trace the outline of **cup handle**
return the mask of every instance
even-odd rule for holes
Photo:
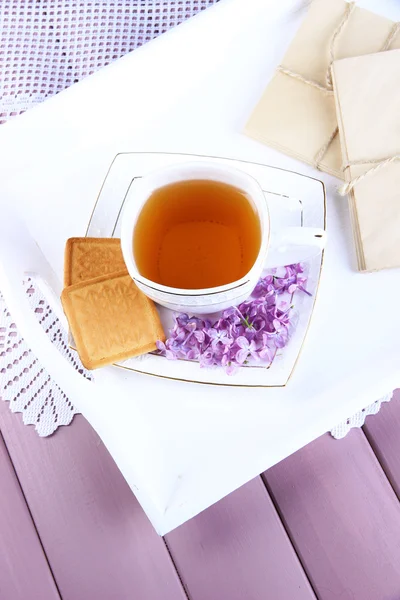
[[[265,267],[269,268],[287,265],[305,261],[322,252],[326,243],[327,235],[325,229],[302,227],[287,227],[271,234],[269,248],[265,264]]]

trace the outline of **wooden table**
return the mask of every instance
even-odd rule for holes
[[[11,413],[5,402],[0,402],[0,600],[132,600],[220,600],[224,598],[231,600],[378,600],[400,598],[400,396],[399,392],[392,402],[384,406],[379,414],[368,418],[364,430],[354,430],[340,442],[325,435],[247,484],[163,538],[158,537],[96,434],[81,416],[49,438],[40,439],[32,427],[23,426],[20,415]]]

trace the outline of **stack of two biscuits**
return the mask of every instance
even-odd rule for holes
[[[155,304],[137,288],[127,271],[121,250],[120,240],[101,238],[72,238],[67,241],[65,253],[64,288],[61,299],[82,364],[88,369],[94,369],[156,350],[156,340],[166,340]]]

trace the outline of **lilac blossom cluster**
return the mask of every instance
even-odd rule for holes
[[[175,316],[175,323],[165,343],[157,341],[158,351],[168,359],[178,359],[197,360],[201,367],[222,366],[230,376],[241,366],[247,364],[251,359],[270,365],[278,351],[288,343],[291,320],[293,294],[298,291],[311,295],[305,288],[307,282],[302,263],[288,266],[271,270],[268,275],[260,279],[250,298],[238,306],[226,309],[215,323],[208,320],[181,314]],[[284,301],[280,298],[286,291],[289,295],[290,302]]]

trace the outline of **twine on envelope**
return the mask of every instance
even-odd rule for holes
[[[376,165],[369,169],[364,173],[344,184],[339,188],[339,195],[344,196],[347,194],[359,183],[367,177],[375,173],[379,170],[388,165],[396,161],[400,160],[400,155],[395,155],[385,159],[381,159],[350,162],[343,166],[343,170],[349,167],[357,165],[361,165],[370,163]]]
[[[320,149],[314,158],[314,166],[318,169],[320,164],[328,149],[334,139],[338,133],[338,128],[337,126],[327,141]]]
[[[285,68],[280,64],[277,68],[278,71],[289,76],[293,78],[301,81],[325,93],[329,94],[333,94],[333,90],[326,87],[313,80],[308,79],[304,77],[300,74]]]
[[[387,51],[390,47],[390,46],[397,34],[400,30],[400,22],[396,22],[398,23],[394,23],[387,39],[382,47],[381,51]]]
[[[329,63],[325,78],[326,82],[326,86],[322,85],[315,81],[307,79],[300,74],[295,72],[280,65],[277,68],[278,71],[298,80],[319,90],[328,95],[333,95],[333,87],[332,82],[331,69],[335,56],[336,42],[355,7],[355,2],[351,2],[347,4],[343,17],[334,31],[329,46]],[[338,133],[338,128],[335,129],[325,144],[319,150],[314,159],[314,165],[318,170],[321,161],[325,155],[332,142]],[[394,34],[390,41],[392,41],[395,34]]]
[[[343,18],[342,19],[334,32],[330,42],[329,51],[329,57],[330,57],[328,69],[326,75],[326,84],[328,89],[333,90],[332,80],[331,69],[333,63],[335,59],[335,52],[336,42],[344,26],[348,21],[349,18],[355,7],[355,2],[351,2],[347,4]]]
[[[344,26],[347,22],[351,14],[355,7],[355,2],[351,2],[347,4],[345,12],[340,22],[333,33],[329,47],[329,63],[325,78],[326,80],[326,86],[322,85],[315,81],[307,79],[301,74],[288,69],[281,65],[277,66],[277,70],[291,77],[299,80],[306,84],[316,88],[328,94],[333,94],[333,89],[331,75],[331,68],[334,58],[335,49],[337,40]]]
[[[356,2],[348,2],[345,11],[341,20],[332,35],[329,46],[329,63],[326,75],[326,84],[325,86],[313,80],[307,79],[300,74],[284,67],[282,64],[277,67],[277,71],[300,81],[319,90],[328,95],[333,95],[333,88],[331,68],[335,58],[335,53],[336,43],[344,27],[348,21],[355,7]],[[325,144],[320,149],[314,157],[314,167],[320,169],[320,164],[331,144],[339,132],[337,126]],[[380,51],[385,51],[389,49],[392,42],[400,30],[400,22],[394,23],[385,42]],[[391,157],[395,160],[399,159],[396,157]],[[364,161],[364,164],[372,161]],[[385,165],[387,161],[383,161]]]

